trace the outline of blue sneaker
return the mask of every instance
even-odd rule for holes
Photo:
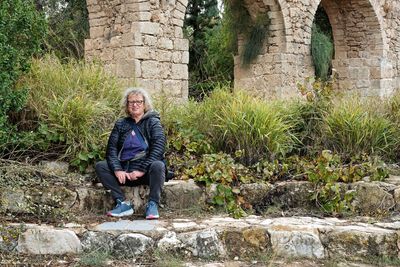
[[[158,207],[157,203],[154,201],[150,200],[147,205],[146,209],[146,213],[145,215],[147,220],[157,219],[159,218]]]
[[[117,199],[117,203],[116,207],[112,210],[107,212],[106,214],[107,216],[118,217],[128,216],[133,214],[134,213],[133,204],[132,206],[130,202],[122,202],[121,200]]]

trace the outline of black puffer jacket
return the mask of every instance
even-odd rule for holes
[[[132,129],[132,125],[137,125],[142,134],[149,146],[146,156],[129,163],[130,169],[146,172],[151,163],[157,160],[164,160],[166,138],[161,124],[159,114],[154,111],[148,111],[137,124],[131,117],[120,118],[115,124],[108,141],[106,155],[106,159],[109,166],[112,171],[124,170],[118,157],[126,138]]]

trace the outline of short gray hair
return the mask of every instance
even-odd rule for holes
[[[124,109],[126,114],[129,115],[128,108],[128,99],[130,95],[139,95],[143,96],[144,104],[144,111],[145,113],[153,109],[152,101],[149,94],[148,93],[144,88],[138,87],[130,87],[125,90],[123,97],[121,101],[121,105]]]

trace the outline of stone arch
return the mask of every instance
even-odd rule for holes
[[[348,90],[361,96],[378,95],[385,95],[386,93],[381,90],[382,86],[382,74],[387,68],[384,58],[386,54],[385,43],[385,35],[383,30],[383,24],[375,1],[363,0],[355,0],[351,1],[341,0],[332,1],[328,0],[316,1],[313,10],[314,15],[318,6],[319,2],[327,13],[332,27],[334,41],[335,53],[332,63],[333,67],[338,79],[337,86],[340,90]]]
[[[336,52],[333,65],[338,75],[338,88],[354,90],[363,95],[389,95],[396,86],[400,87],[400,30],[399,15],[400,5],[399,1],[377,0],[245,0],[250,14],[257,14],[261,10],[268,12],[272,20],[270,41],[266,42],[263,51],[247,69],[242,68],[239,57],[235,56],[235,87],[243,88],[266,98],[285,98],[297,95],[296,83],[314,74],[310,50],[312,25],[318,5],[322,5],[327,13],[332,25]],[[87,5],[89,12],[90,38],[85,41],[85,56],[87,60],[96,58],[102,61],[107,69],[129,84],[133,78],[137,84],[156,92],[164,91],[177,98],[188,99],[188,78],[189,46],[188,41],[183,37],[182,28],[188,0],[116,0],[111,1],[87,0]]]
[[[269,31],[268,36],[261,53],[253,63],[246,67],[242,66],[240,57],[235,55],[235,71],[234,75],[235,83],[235,88],[244,89],[252,93],[266,98],[271,96],[279,98],[286,94],[282,85],[291,83],[285,74],[292,69],[285,66],[287,62],[292,60],[288,54],[293,42],[293,26],[290,17],[290,9],[288,3],[284,0],[245,0],[245,4],[250,16],[254,17],[263,12],[267,14],[270,20]],[[239,51],[243,50],[244,42],[239,42]]]

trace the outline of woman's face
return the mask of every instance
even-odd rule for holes
[[[144,97],[140,94],[132,94],[128,96],[128,104],[127,102],[129,114],[134,118],[139,118],[144,115],[145,106],[144,103]]]

